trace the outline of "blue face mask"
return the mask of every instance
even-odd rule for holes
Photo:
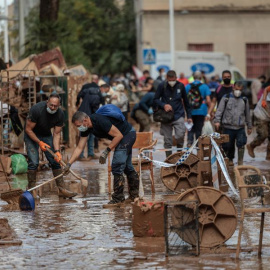
[[[51,114],[54,114],[58,111],[56,110],[51,110],[48,106],[47,108],[47,112]]]
[[[107,95],[107,93],[105,92],[101,94],[103,95],[101,96],[106,97]]]
[[[83,123],[79,128],[78,126],[78,130],[81,132],[85,132],[88,128],[88,127],[83,126]]]

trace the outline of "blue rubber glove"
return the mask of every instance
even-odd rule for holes
[[[148,113],[149,115],[153,114],[153,109],[151,108],[148,109]]]

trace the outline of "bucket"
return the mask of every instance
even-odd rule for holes
[[[35,208],[35,201],[33,195],[28,191],[26,191],[20,196],[19,201],[19,205],[21,210],[26,211],[33,211]]]

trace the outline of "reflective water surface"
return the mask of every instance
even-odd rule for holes
[[[99,165],[96,161],[89,162],[77,162],[74,166],[75,171],[90,181],[86,197],[69,200],[59,200],[55,191],[49,185],[43,188],[42,197],[34,212],[23,212],[18,210],[6,211],[5,202],[0,201],[0,216],[8,218],[10,224],[15,231],[19,239],[23,241],[22,246],[0,246],[0,269],[35,269],[39,268],[54,269],[189,269],[269,269],[270,245],[269,218],[266,214],[263,252],[261,260],[257,258],[257,251],[260,217],[251,217],[246,219],[243,235],[243,250],[239,261],[235,261],[235,249],[237,241],[238,228],[232,237],[226,242],[225,246],[206,251],[202,249],[200,257],[182,255],[165,257],[165,243],[164,238],[141,238],[133,237],[132,228],[132,209],[130,205],[116,209],[103,209],[102,205],[108,201],[107,178],[107,171],[106,166]],[[161,181],[159,168],[155,168],[156,200],[167,200],[169,193]],[[151,199],[151,188],[148,173],[144,172],[143,179],[146,198]],[[263,157],[259,157],[255,163],[268,174],[269,164]],[[52,177],[51,171],[41,171],[39,175],[39,181],[46,180]],[[256,164],[247,157],[247,164]],[[235,201],[239,213],[239,201]],[[15,181],[23,181],[23,176]],[[158,156],[159,161],[163,158]]]

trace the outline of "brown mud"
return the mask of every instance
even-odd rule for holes
[[[72,166],[76,172],[89,181],[86,197],[82,198],[78,197],[71,200],[59,200],[55,184],[45,186],[41,191],[41,197],[34,212],[25,212],[17,210],[5,210],[6,203],[0,200],[0,217],[8,219],[10,225],[23,243],[21,246],[8,246],[0,247],[1,258],[0,263],[0,269],[37,269],[42,267],[48,269],[194,269],[269,269],[270,257],[270,216],[266,214],[262,257],[258,260],[257,253],[260,219],[260,215],[247,217],[244,224],[244,231],[242,237],[242,250],[239,261],[235,260],[235,251],[237,240],[239,224],[233,235],[223,246],[209,250],[202,249],[200,256],[181,255],[165,257],[165,242],[164,237],[134,237],[132,229],[132,205],[114,209],[103,209],[102,205],[108,202],[107,171],[106,165],[101,165],[95,160],[88,162],[78,162]],[[154,172],[155,178],[156,196],[151,196],[151,185],[148,172],[143,172],[143,181],[146,200],[166,201],[176,198],[163,184],[160,178],[160,171],[157,167]],[[256,149],[257,159],[252,159],[245,155],[245,164],[258,166],[268,176],[269,161],[265,161],[265,144]],[[51,171],[40,171],[39,176],[39,183],[52,177]],[[232,198],[236,205],[239,223],[240,207],[239,202],[229,190],[227,194]],[[161,153],[154,153],[154,159],[165,160],[165,152]],[[158,148],[162,148],[161,137],[155,133],[159,140]],[[65,180],[75,180],[68,175]],[[125,195],[128,195],[126,186]]]

